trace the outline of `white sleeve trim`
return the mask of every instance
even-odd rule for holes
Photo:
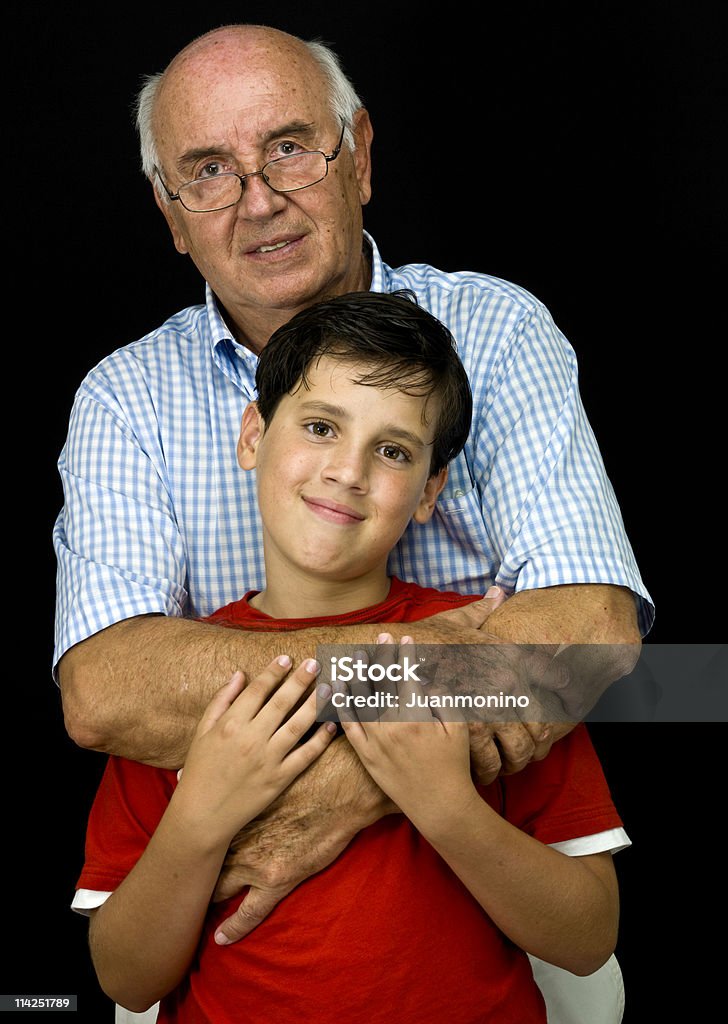
[[[560,842],[549,844],[552,848],[568,856],[585,856],[602,852],[609,852],[614,854],[632,845],[630,840],[624,828],[619,827],[590,835],[567,840]]]
[[[89,912],[103,905],[103,904],[112,893],[103,891],[97,891],[85,889],[78,889],[75,893],[74,898],[71,905],[71,909],[84,916],[89,916]]]
[[[624,829],[620,827],[591,835],[550,844],[551,848],[569,856],[584,856],[607,851],[613,854],[630,846],[631,842]],[[75,892],[71,910],[88,917],[90,911],[102,906],[112,892],[80,889]]]

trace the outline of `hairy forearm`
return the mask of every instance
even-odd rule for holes
[[[90,927],[90,946],[93,961],[101,986],[108,996],[125,1007],[137,1012],[145,1010],[174,988],[182,980],[195,953],[212,892],[224,857],[228,841],[209,842],[209,830],[200,829],[194,821],[186,823],[177,815],[174,802],[167,810],[143,855],[120,886],[94,915]]]
[[[634,597],[630,591],[622,587],[598,584],[579,584],[520,591],[511,597],[492,613],[487,622],[487,631],[504,642],[548,645],[577,644],[634,645],[640,642]]]
[[[625,588],[603,585],[570,585],[518,592],[489,617],[487,627],[491,642],[508,644],[515,660],[519,659],[518,645],[539,645],[544,655],[554,659],[550,667],[537,681],[543,689],[542,702],[545,707],[553,706],[552,694],[557,695],[566,717],[578,721],[585,717],[611,683],[630,673],[638,660],[641,648],[634,595]],[[524,652],[524,661],[530,656]]]
[[[58,667],[67,731],[79,745],[165,768],[179,768],[183,763],[195,728],[210,699],[236,670],[244,670],[250,678],[279,654],[288,653],[295,664],[315,654],[317,644],[350,641],[373,642],[377,626],[351,627],[345,632],[332,627],[291,632],[248,632],[191,620],[160,616],[145,616],[125,620],[93,636],[66,652]]]
[[[577,974],[589,974],[607,961],[615,946],[618,920],[618,895],[610,858],[606,854],[590,858],[568,857],[538,842],[503,819],[474,792],[458,807],[451,802],[433,815],[413,818],[413,823],[443,858],[503,933],[526,952]]]

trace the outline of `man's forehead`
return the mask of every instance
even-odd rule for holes
[[[180,90],[165,90],[161,95],[156,114],[158,134],[185,146],[192,145],[217,144],[226,141],[247,145],[262,144],[285,130],[307,132],[321,131],[322,125],[330,116],[325,88],[294,89],[287,85],[276,86],[275,81],[246,80],[234,79],[234,84],[226,86],[225,81],[215,78],[206,85],[198,81]]]

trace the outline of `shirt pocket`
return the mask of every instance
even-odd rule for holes
[[[479,491],[475,486],[467,490],[456,488],[448,498],[440,496],[435,507],[435,517],[451,542],[464,552],[475,553],[487,564],[492,562],[493,547],[484,522]]]

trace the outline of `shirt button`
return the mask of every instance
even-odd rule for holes
[[[459,498],[463,496],[465,492],[461,489],[456,489],[454,493],[454,498]]]

